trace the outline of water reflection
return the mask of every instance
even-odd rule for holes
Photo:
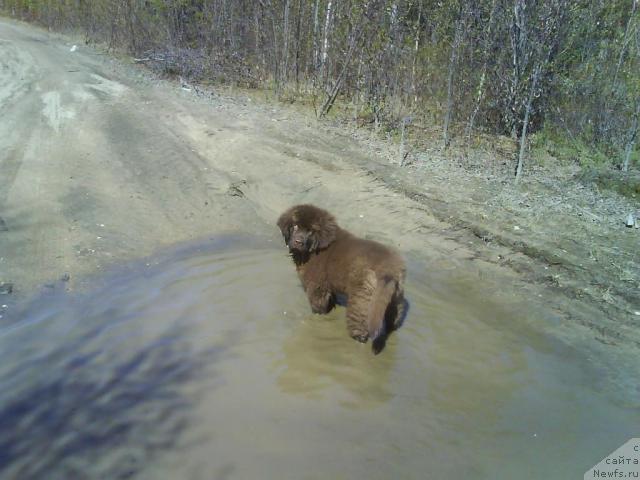
[[[429,268],[422,259],[411,258],[406,293],[412,307],[408,319],[378,356],[348,337],[342,307],[326,316],[312,315],[289,259],[279,244],[265,239],[226,237],[206,244],[190,246],[87,280],[85,291],[71,295],[56,287],[24,307],[19,315],[0,320],[0,475],[4,478],[139,478],[143,479],[280,478],[425,478],[468,478],[491,479],[530,478],[564,479],[578,476],[633,435],[640,420],[637,402],[624,407],[617,390],[604,392],[597,371],[605,358],[550,335],[545,315],[522,302],[489,294],[487,278],[481,282],[466,273]]]
[[[345,321],[345,312],[343,307],[338,307],[328,315],[308,315],[295,325],[292,332],[283,344],[284,357],[279,363],[284,368],[276,381],[283,392],[302,395],[308,398],[321,398],[325,390],[331,390],[339,386],[342,390],[340,401],[343,406],[358,409],[375,406],[388,402],[393,395],[389,379],[393,369],[396,350],[390,346],[379,359],[373,356],[369,345],[356,343],[348,336]]]
[[[90,346],[103,331],[105,325],[95,325],[96,317],[83,318],[94,325],[79,335],[70,331],[44,352],[38,353],[32,348],[25,348],[25,334],[16,338],[4,337],[0,345],[4,366],[14,366],[3,371],[0,401],[0,474],[10,478],[129,478],[138,472],[159,451],[174,448],[192,419],[189,413],[196,398],[181,394],[181,385],[194,381],[208,369],[225,350],[224,344],[194,353],[189,345],[187,330],[178,327],[170,328],[160,334],[136,343],[136,349],[113,343]],[[52,323],[63,321],[65,317],[43,318],[42,322]],[[118,319],[119,310],[113,309],[107,318]]]

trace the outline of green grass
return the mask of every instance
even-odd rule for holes
[[[585,169],[603,167],[608,165],[611,166],[615,157],[594,147],[589,145],[581,139],[573,137],[556,126],[552,126],[546,125],[543,129],[532,136],[531,141],[532,156],[538,163],[543,164],[551,157],[562,164],[576,164]]]
[[[625,173],[620,171],[609,168],[585,168],[579,176],[579,180],[586,184],[595,184],[600,188],[606,190],[614,191],[628,198],[636,200],[640,200],[640,174],[636,172]]]

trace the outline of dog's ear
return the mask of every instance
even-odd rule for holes
[[[293,226],[293,210],[289,209],[282,214],[277,221],[277,225],[281,231],[285,241],[285,244],[289,245],[289,242]]]
[[[312,237],[313,239],[311,246],[311,251],[315,251],[322,250],[328,247],[336,238],[337,229],[338,227],[334,217],[327,213],[324,217],[319,220],[317,225],[314,225]]]

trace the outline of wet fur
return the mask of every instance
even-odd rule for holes
[[[359,238],[338,226],[333,216],[328,212],[312,205],[297,205],[284,212],[277,222],[296,267],[297,272],[314,313],[326,314],[334,308],[337,297],[347,296],[347,328],[351,337],[361,342],[371,339],[374,353],[379,353],[383,348],[389,333],[400,326],[405,310],[403,291],[405,268],[404,261],[396,251],[379,243]]]

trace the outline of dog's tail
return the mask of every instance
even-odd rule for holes
[[[388,307],[394,296],[397,286],[397,281],[390,275],[385,275],[376,279],[376,286],[373,293],[373,298],[370,307],[368,319],[368,323],[369,337],[372,342],[372,347],[375,353],[380,352],[380,340],[384,341],[385,333],[385,315]]]

